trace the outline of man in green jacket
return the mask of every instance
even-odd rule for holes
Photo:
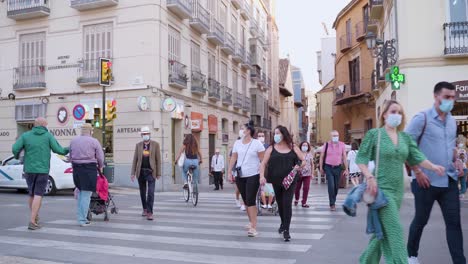
[[[24,175],[28,186],[29,200],[29,207],[31,211],[31,219],[27,229],[34,230],[41,228],[38,223],[38,213],[41,206],[42,198],[45,192],[49,174],[50,166],[51,151],[61,155],[65,155],[69,152],[68,148],[62,148],[53,135],[48,132],[46,119],[39,117],[35,121],[32,131],[27,132],[21,135],[13,146],[12,151],[16,159],[19,158],[21,151],[24,151]]]

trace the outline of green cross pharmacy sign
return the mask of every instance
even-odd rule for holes
[[[391,70],[390,72],[386,74],[386,81],[391,83],[392,87],[392,90],[400,90],[401,84],[405,83],[405,75],[400,73],[399,66],[392,66]]]

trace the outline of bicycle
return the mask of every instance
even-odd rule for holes
[[[184,199],[187,203],[190,199],[190,197],[192,198],[192,202],[193,206],[196,206],[198,202],[198,187],[197,182],[193,182],[193,171],[198,167],[194,165],[191,165],[187,173],[187,187],[186,189],[184,185],[183,192]]]

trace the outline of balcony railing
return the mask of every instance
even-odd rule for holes
[[[359,21],[355,26],[355,32],[356,40],[359,41],[363,40],[365,37],[367,30],[367,26],[365,22],[363,21]]]
[[[222,24],[217,21],[214,17],[211,17],[210,30],[210,31],[207,35],[207,39],[217,45],[222,45],[224,42],[224,28]]]
[[[246,69],[252,69],[252,58],[250,52],[246,51],[244,54],[244,58],[241,64],[241,68],[242,67]]]
[[[250,72],[251,80],[256,82],[260,82],[261,80],[261,69],[257,67],[253,67]]]
[[[344,52],[350,49],[351,47],[351,35],[349,34],[347,34],[340,37],[340,51],[343,52]]]
[[[378,19],[382,16],[383,12],[383,0],[371,0],[369,1],[370,5],[369,7],[370,9],[370,17],[373,19]]]
[[[445,34],[444,37],[445,44],[444,53],[445,55],[454,56],[468,56],[468,22],[467,21],[463,22],[459,22],[445,23],[443,26]]]
[[[199,71],[197,70],[193,70],[191,76],[191,89],[192,93],[199,95],[206,95],[206,76]]]
[[[235,39],[230,33],[226,32],[225,35],[225,41],[222,47],[221,48],[225,53],[229,55],[233,55],[235,52]]]
[[[70,7],[81,11],[104,7],[113,6],[117,5],[119,1],[117,0],[71,0],[70,3]]]
[[[191,18],[192,12],[192,0],[167,0],[167,6],[168,10],[169,10],[178,16],[183,19],[186,19]]]
[[[206,34],[206,33],[210,32],[210,18],[208,10],[207,10],[202,6],[198,0],[192,0],[192,16],[190,20],[190,25],[193,27],[202,34]]]
[[[178,88],[183,89],[187,88],[187,83],[188,79],[186,69],[186,65],[174,60],[169,60],[168,67],[169,65],[169,85]]]
[[[373,19],[369,19],[366,24],[367,27],[367,31],[370,32],[371,32],[377,35],[378,34],[378,30],[379,20]]]
[[[221,91],[222,103],[225,105],[231,105],[232,103],[232,89],[224,85],[222,86],[221,87]]]
[[[235,107],[233,108],[241,109],[243,106],[243,97],[240,92],[235,92],[235,101],[233,106]]]
[[[260,85],[261,85],[265,86],[267,81],[266,75],[267,74],[263,72],[261,75],[261,78],[256,82]]]
[[[14,68],[13,74],[13,78],[14,82],[13,87],[14,90],[40,89],[46,88],[45,77],[45,65],[32,65],[34,66],[29,66]]]
[[[246,112],[250,112],[251,110],[251,99],[245,96],[244,99],[243,106],[243,110]]]
[[[49,16],[50,13],[49,0],[7,0],[7,17],[17,20],[34,18],[38,17]]]
[[[243,58],[244,60],[245,53],[245,49],[242,44],[237,43],[236,48],[235,55],[234,53],[232,59],[236,62],[242,62]]]
[[[99,81],[99,59],[94,59],[90,60],[83,60],[81,65],[78,69],[77,73],[78,73],[77,83],[80,85],[93,85],[98,83]]]
[[[215,101],[219,101],[221,98],[220,87],[220,83],[217,81],[213,79],[209,78],[208,81],[208,98]]]

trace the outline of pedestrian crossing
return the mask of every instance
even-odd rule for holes
[[[101,216],[95,216],[91,226],[84,228],[78,226],[72,211],[60,219],[45,221],[41,230],[29,231],[26,226],[19,226],[0,231],[0,247],[14,248],[17,256],[37,255],[40,259],[44,259],[37,252],[47,252],[47,260],[71,263],[88,263],[102,261],[106,263],[178,263],[219,263],[236,264],[240,263],[281,264],[296,263],[298,256],[305,254],[331,231],[335,225],[344,219],[343,212],[328,212],[328,197],[311,196],[309,202],[310,208],[294,207],[291,228],[292,242],[284,243],[277,231],[280,221],[279,217],[266,212],[258,218],[258,238],[249,238],[244,227],[248,222],[246,213],[236,207],[233,199],[228,197],[200,197],[197,208],[185,203],[177,193],[155,202],[155,221],[148,221],[141,217],[141,207],[134,204],[120,205],[128,196],[116,197],[116,203],[120,206],[119,215],[111,215],[110,222],[103,222]],[[343,197],[338,196],[338,205],[342,203]]]

